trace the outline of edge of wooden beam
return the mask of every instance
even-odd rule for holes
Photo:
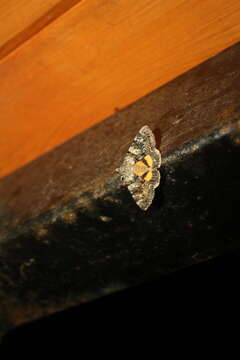
[[[78,135],[52,151],[37,159],[7,177],[0,179],[0,203],[2,224],[12,227],[45,212],[67,203],[84,192],[98,188],[107,183],[116,175],[115,170],[121,163],[133,138],[142,126],[147,124],[156,132],[160,133],[161,143],[160,148],[163,155],[190,141],[204,135],[216,128],[233,119],[240,118],[239,94],[240,74],[239,62],[240,56],[240,43],[239,43],[195,68],[115,114],[88,130]]]

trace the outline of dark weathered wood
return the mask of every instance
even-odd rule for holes
[[[160,148],[163,154],[174,149],[178,146],[205,134],[217,126],[240,116],[240,107],[239,103],[240,93],[240,44],[237,44],[159,89],[120,111],[116,110],[116,114],[40,158],[12,174],[0,180],[0,217],[2,225],[13,226],[34,217],[70,200],[74,199],[86,190],[91,190],[109,181],[115,172],[115,168],[119,166],[133,138],[142,125],[147,124],[160,135],[161,141]]]
[[[147,212],[140,210],[125,189],[119,190],[114,181],[97,198],[91,192],[76,200],[82,203],[68,203],[68,209],[60,209],[39,217],[25,226],[0,242],[0,332],[5,333],[7,329],[75,305],[87,302],[95,298],[157,278],[162,275],[215,257],[227,252],[239,250],[239,212],[240,194],[239,189],[240,169],[239,165],[240,147],[240,125],[238,121],[232,121],[217,131],[165,155],[163,165],[161,169],[162,181],[153,203]],[[160,306],[159,310],[165,311],[165,307]]]
[[[223,318],[232,319],[239,311],[239,294],[237,286],[239,279],[240,254],[227,254],[181,270],[171,274],[159,276],[158,280],[138,286],[89,302],[18,327],[7,333],[3,340],[4,345],[11,347],[28,348],[30,344],[37,349],[40,341],[43,348],[47,348],[49,344],[67,343],[81,345],[81,351],[85,350],[84,343],[89,354],[89,338],[93,344],[100,344],[100,348],[104,347],[104,354],[106,350],[106,339],[114,339],[118,344],[120,339],[132,338],[141,339],[147,334],[149,339],[156,336],[162,340],[162,336],[175,335],[179,337],[178,329],[180,324],[206,324],[206,319],[219,319],[220,313]],[[192,332],[192,327],[187,326]]]

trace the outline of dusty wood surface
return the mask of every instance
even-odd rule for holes
[[[115,170],[121,162],[133,138],[142,125],[148,124],[158,135],[161,140],[160,148],[163,154],[174,149],[178,146],[207,133],[214,128],[232,119],[240,117],[239,97],[240,93],[240,43],[176,79],[168,84],[138,101],[92,128],[80,134],[54,150],[36,160],[12,174],[0,180],[0,202],[2,224],[13,226],[25,220],[30,219],[57,206],[76,198],[83,192],[97,187],[107,182],[115,174]]]
[[[3,55],[0,65],[0,134],[0,176],[8,174],[112,114],[116,108],[122,108],[236,42],[240,40],[240,2],[236,0],[191,0],[187,1],[179,0],[170,1],[148,0],[122,0],[116,1],[92,0],[80,2],[73,7],[73,1],[60,2],[52,12],[41,15],[45,10],[39,2],[27,6],[33,18],[26,19],[25,32],[17,28],[17,23],[13,21],[12,50],[7,56]],[[0,26],[7,31],[2,36],[7,38],[9,22],[5,18],[6,10],[1,15],[3,21]],[[9,2],[15,12],[19,12],[15,3]],[[40,16],[40,20],[34,22],[34,15]]]

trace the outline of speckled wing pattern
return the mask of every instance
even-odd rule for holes
[[[156,148],[155,138],[153,133],[147,125],[142,127],[134,139],[128,151],[121,167],[117,171],[120,176],[122,184],[127,187],[136,203],[142,210],[147,210],[153,201],[155,189],[160,183],[160,174],[158,169],[161,164],[161,157],[160,152]]]

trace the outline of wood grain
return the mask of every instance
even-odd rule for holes
[[[122,108],[236,42],[240,40],[240,3],[236,0],[202,0],[176,0],[167,2],[156,0],[121,0],[117,1],[94,0],[81,2],[19,47],[0,62],[0,134],[0,176],[4,176],[57,146],[82,131],[87,129],[111,114],[118,108]]]
[[[6,56],[45,27],[67,11],[76,4],[83,0],[46,0],[42,1],[36,0],[31,1],[23,0],[1,0],[0,5],[0,59]]]
[[[11,39],[31,25],[37,19],[47,12],[48,10],[59,2],[59,0],[47,0],[41,1],[35,0],[31,1],[25,0],[1,0],[0,5],[0,47]]]

